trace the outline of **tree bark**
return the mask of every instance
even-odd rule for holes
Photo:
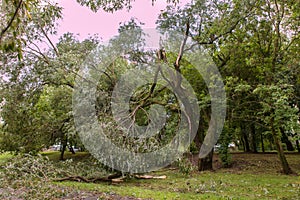
[[[263,134],[262,132],[261,135],[261,142],[262,152],[265,153],[264,141]]]
[[[300,149],[299,140],[296,140],[296,146],[299,153],[300,153]]]
[[[212,150],[206,157],[201,159],[199,157],[198,164],[198,171],[214,170],[213,169],[213,164],[212,166],[213,156],[214,149],[212,149]],[[195,138],[195,141],[196,145],[199,145],[199,149],[201,149],[201,146],[204,140],[205,136],[205,127],[203,123],[204,121],[204,120],[200,115],[199,126],[197,132],[197,134]]]
[[[293,151],[295,150],[292,143],[288,138],[288,136],[286,132],[285,132],[283,128],[280,128],[280,129],[282,136],[281,138],[282,142],[286,144],[288,152],[289,151]]]
[[[205,158],[199,159],[198,164],[198,170],[200,171],[213,170],[213,164],[212,166],[213,160],[213,148],[212,150]]]
[[[286,174],[291,174],[293,173],[289,165],[284,153],[281,142],[277,133],[276,132],[276,131],[273,125],[271,127],[272,134],[274,141],[278,154],[282,167],[283,173]]]
[[[63,145],[62,146],[60,157],[60,160],[63,161],[64,159],[64,154],[66,147],[67,146]]]
[[[60,156],[60,160],[64,160],[64,155],[67,145],[67,141],[68,143],[67,139],[67,135],[66,137],[65,134],[62,133],[62,136],[61,141],[62,147]]]
[[[256,139],[255,135],[256,137],[256,132],[255,125],[253,124],[251,124],[251,133],[252,139],[251,137],[252,149],[253,153],[258,153],[257,148]]]
[[[200,150],[201,146],[200,136],[199,133],[199,129],[194,139],[194,142],[196,146],[196,148]],[[201,123],[200,121],[199,125],[200,123]],[[199,126],[200,129],[200,125]]]
[[[250,148],[249,142],[247,134],[246,128],[244,124],[241,124],[242,139],[243,139],[244,150],[245,152],[249,152],[251,151]]]

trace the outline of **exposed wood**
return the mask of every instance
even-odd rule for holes
[[[135,175],[135,178],[142,179],[165,179],[168,177],[165,175],[159,176],[145,175]]]
[[[124,182],[125,176],[122,176],[121,172],[104,177],[94,178],[88,178],[80,176],[70,176],[62,178],[54,179],[52,180],[58,182],[68,181],[83,182],[87,183],[106,182],[119,183]],[[165,179],[168,177],[165,175],[160,176],[144,175],[135,175],[132,177],[139,179]]]
[[[114,183],[119,183],[124,182],[124,178],[120,177],[122,178],[111,179],[111,182]]]

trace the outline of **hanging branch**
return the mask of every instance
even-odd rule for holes
[[[42,26],[39,25],[41,30],[43,34],[46,38],[55,52],[58,57],[59,55],[59,53],[57,49],[51,40],[48,36],[44,29],[43,30]]]
[[[0,44],[2,40],[2,39],[4,35],[12,25],[12,24],[16,17],[18,13],[21,8],[21,6],[23,2],[23,0],[20,0],[18,5],[14,13],[12,18],[10,20],[5,28],[1,31],[0,36]]]

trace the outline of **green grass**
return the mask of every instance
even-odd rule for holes
[[[300,178],[295,176],[273,175],[238,174],[206,172],[204,173],[195,173],[189,177],[181,174],[176,171],[166,171],[155,173],[159,175],[167,175],[167,179],[161,180],[137,180],[135,179],[129,180],[123,183],[115,184],[102,183],[98,184],[77,183],[73,182],[55,183],[59,185],[71,187],[81,190],[88,190],[109,193],[115,193],[122,196],[131,196],[139,198],[164,199],[246,199],[296,199],[300,197]]]
[[[6,152],[4,153],[0,153],[0,166],[6,163],[9,159],[13,157],[13,154],[9,153],[10,152]]]

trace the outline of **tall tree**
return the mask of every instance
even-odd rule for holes
[[[184,51],[188,51],[199,47],[208,52],[212,57],[216,58],[215,62],[220,69],[226,65],[230,58],[228,53],[224,51],[218,53],[222,47],[222,43],[226,42],[231,36],[240,26],[241,21],[246,20],[247,16],[251,14],[254,7],[251,2],[244,1],[240,2],[232,1],[229,0],[220,2],[216,1],[207,2],[207,1],[198,0],[182,8],[172,6],[168,6],[166,10],[162,12],[158,20],[159,28],[163,31],[167,32],[171,30],[175,30],[179,32],[184,32],[187,23],[190,24],[188,35],[192,42],[186,46]],[[206,102],[206,106],[202,106],[202,111],[200,112],[206,113],[206,120],[209,120],[211,111],[210,102],[207,97],[208,93],[205,93],[205,87],[201,86],[196,89],[202,97],[202,102]],[[208,157],[200,160],[199,163],[199,170],[206,169],[212,169],[212,153],[210,153]],[[195,137],[200,138],[199,142],[202,143],[201,138],[203,139],[204,130],[200,130],[201,135]],[[183,71],[186,66],[182,65]],[[203,126],[199,129],[202,129],[206,126]],[[213,56],[218,54],[218,56]]]

